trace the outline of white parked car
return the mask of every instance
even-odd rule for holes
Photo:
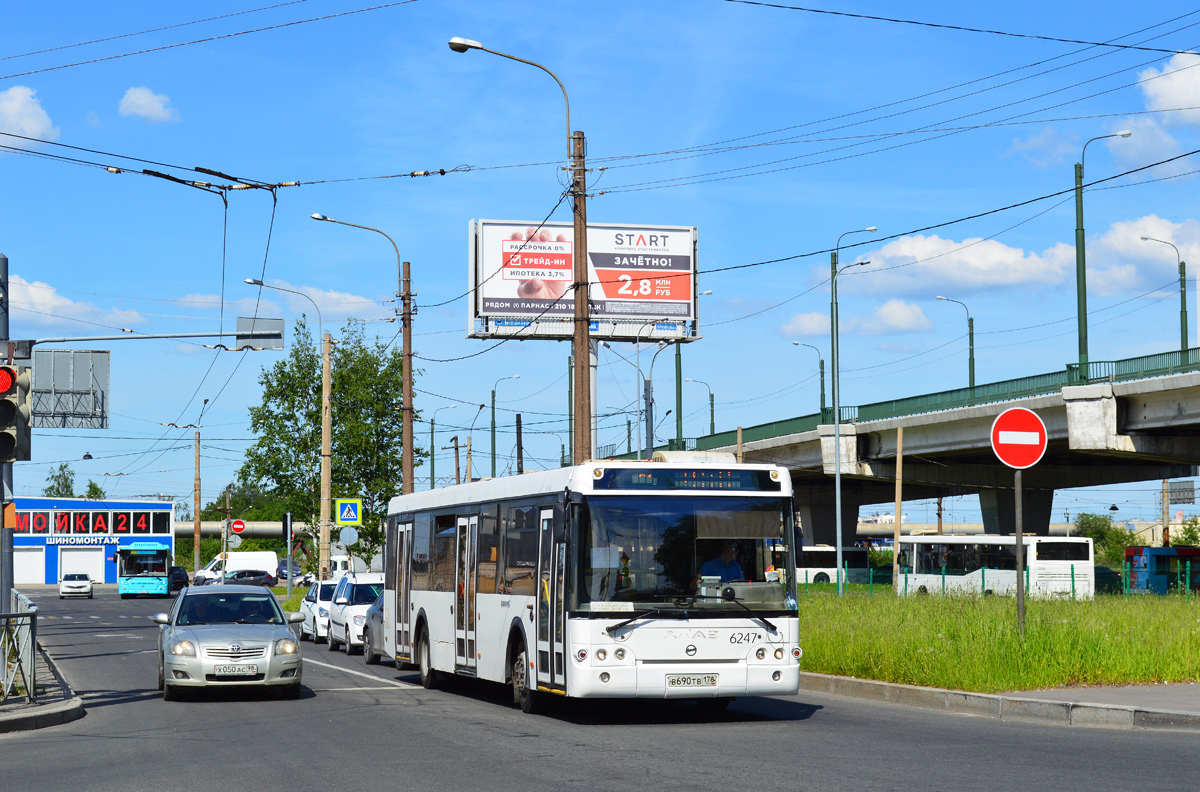
[[[330,579],[313,583],[301,601],[299,612],[305,617],[300,628],[300,636],[302,640],[312,640],[317,643],[327,638],[329,625],[329,610],[332,604],[334,591],[339,581]]]
[[[85,573],[69,573],[64,575],[59,587],[59,593],[60,599],[69,596],[85,596],[90,599],[93,598],[93,583],[89,576]]]
[[[363,646],[363,629],[367,611],[383,591],[384,577],[382,573],[359,573],[349,572],[339,581],[333,595],[333,602],[330,608],[328,636],[329,649],[333,651],[344,645],[348,654]]]

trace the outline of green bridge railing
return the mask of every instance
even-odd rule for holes
[[[1077,363],[1068,364],[1064,371],[1041,374],[962,388],[853,406],[843,405],[840,410],[842,423],[883,420],[1056,393],[1066,386],[1119,382],[1200,371],[1200,347],[1121,360],[1089,362],[1087,376],[1082,376]],[[828,408],[822,412],[742,428],[742,442],[750,442],[815,430],[819,425],[832,423],[832,409]],[[736,445],[737,431],[731,430],[696,438],[684,438],[683,447],[688,450],[705,450]],[[678,450],[679,444],[673,439],[654,450]],[[637,454],[621,454],[616,459],[634,459]]]

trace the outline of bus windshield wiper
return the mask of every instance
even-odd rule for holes
[[[698,598],[705,599],[718,599],[735,603],[765,625],[773,632],[778,632],[777,628],[769,619],[757,613],[737,598],[732,587],[727,587],[722,592],[721,596],[717,597],[713,596],[697,595]]]
[[[641,619],[646,619],[652,616],[661,616],[671,614],[673,618],[687,618],[687,611],[679,611],[667,609],[653,609],[639,613],[627,619],[605,628],[605,632],[611,636],[621,628]]]

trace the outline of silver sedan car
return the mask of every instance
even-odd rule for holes
[[[158,685],[166,701],[176,699],[182,688],[261,686],[272,686],[285,698],[297,698],[300,693],[302,666],[298,642],[288,625],[301,621],[301,614],[282,612],[272,592],[260,586],[225,585],[220,587],[186,588],[177,597],[169,613],[156,614],[152,620],[161,625],[158,648]]]

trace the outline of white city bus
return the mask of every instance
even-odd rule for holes
[[[899,594],[938,593],[1015,594],[1017,581],[1015,535],[915,535],[900,537],[899,578],[895,584]],[[1058,596],[1090,599],[1094,598],[1095,582],[1092,539],[1084,537],[1059,537],[1023,535],[1026,591],[1032,596]]]
[[[530,713],[548,696],[690,698],[718,710],[736,696],[797,693],[799,684],[800,650],[795,587],[791,480],[784,467],[728,464],[594,461],[583,465],[465,484],[397,497],[390,501],[386,544],[385,651],[401,662],[417,663],[425,687],[436,686],[440,674],[458,674],[512,685],[514,702]],[[737,557],[714,562],[724,551]]]
[[[838,579],[837,549],[834,545],[817,544],[800,547],[797,559],[797,586],[802,587],[807,583],[836,583]],[[842,548],[842,565],[841,578],[844,583],[858,583],[867,584],[870,580],[869,549],[851,546]]]

